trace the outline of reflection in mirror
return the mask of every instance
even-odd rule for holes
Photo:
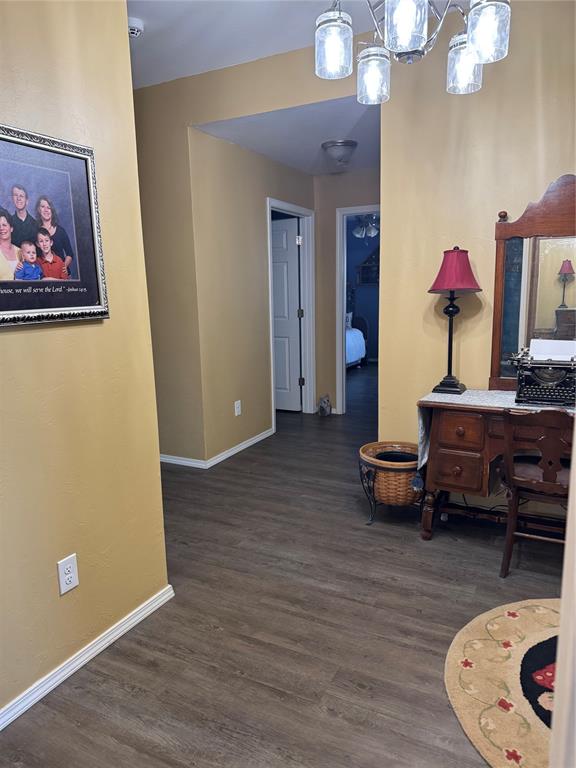
[[[510,364],[511,356],[524,347],[529,347],[532,339],[551,339],[572,340],[576,338],[576,285],[574,270],[576,263],[576,238],[572,237],[556,238],[510,238],[505,243],[504,293],[502,327],[501,376],[515,376],[515,368]]]
[[[572,340],[575,336],[576,305],[574,287],[574,267],[576,251],[576,238],[537,238],[534,244],[534,252],[532,262],[533,280],[531,281],[534,286],[530,293],[531,305],[529,309],[527,345],[531,338],[539,338]]]

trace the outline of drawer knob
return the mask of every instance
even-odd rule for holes
[[[463,437],[464,436],[466,431],[464,427],[460,426],[458,426],[455,431],[456,433],[459,437]]]
[[[463,471],[461,466],[458,465],[453,468],[453,475],[455,476],[459,476],[462,474],[462,470]]]

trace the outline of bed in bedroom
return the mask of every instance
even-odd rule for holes
[[[346,367],[359,366],[366,357],[366,352],[367,334],[368,330],[366,320],[360,316],[352,317],[352,313],[347,313],[346,319],[345,340],[345,355]]]

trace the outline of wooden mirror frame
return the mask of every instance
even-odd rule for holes
[[[539,202],[529,204],[520,218],[512,222],[508,221],[507,211],[498,212],[499,220],[495,225],[496,255],[492,342],[491,371],[489,389],[516,390],[516,378],[500,376],[504,298],[504,287],[506,243],[509,238],[560,237],[576,236],[576,175],[567,174],[552,182]]]

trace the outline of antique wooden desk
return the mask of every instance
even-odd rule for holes
[[[432,537],[434,514],[448,499],[450,492],[467,493],[483,497],[488,496],[497,484],[497,460],[504,452],[503,411],[510,408],[537,411],[548,407],[541,405],[515,405],[515,392],[495,390],[467,390],[461,396],[431,393],[418,402],[420,423],[419,463],[421,467],[427,462],[426,469],[425,492],[422,516],[421,537],[426,540]],[[522,436],[527,448],[533,447],[539,436],[537,428],[530,428]],[[574,414],[574,409],[566,408],[569,413]],[[571,435],[567,435],[567,442],[571,443]]]

